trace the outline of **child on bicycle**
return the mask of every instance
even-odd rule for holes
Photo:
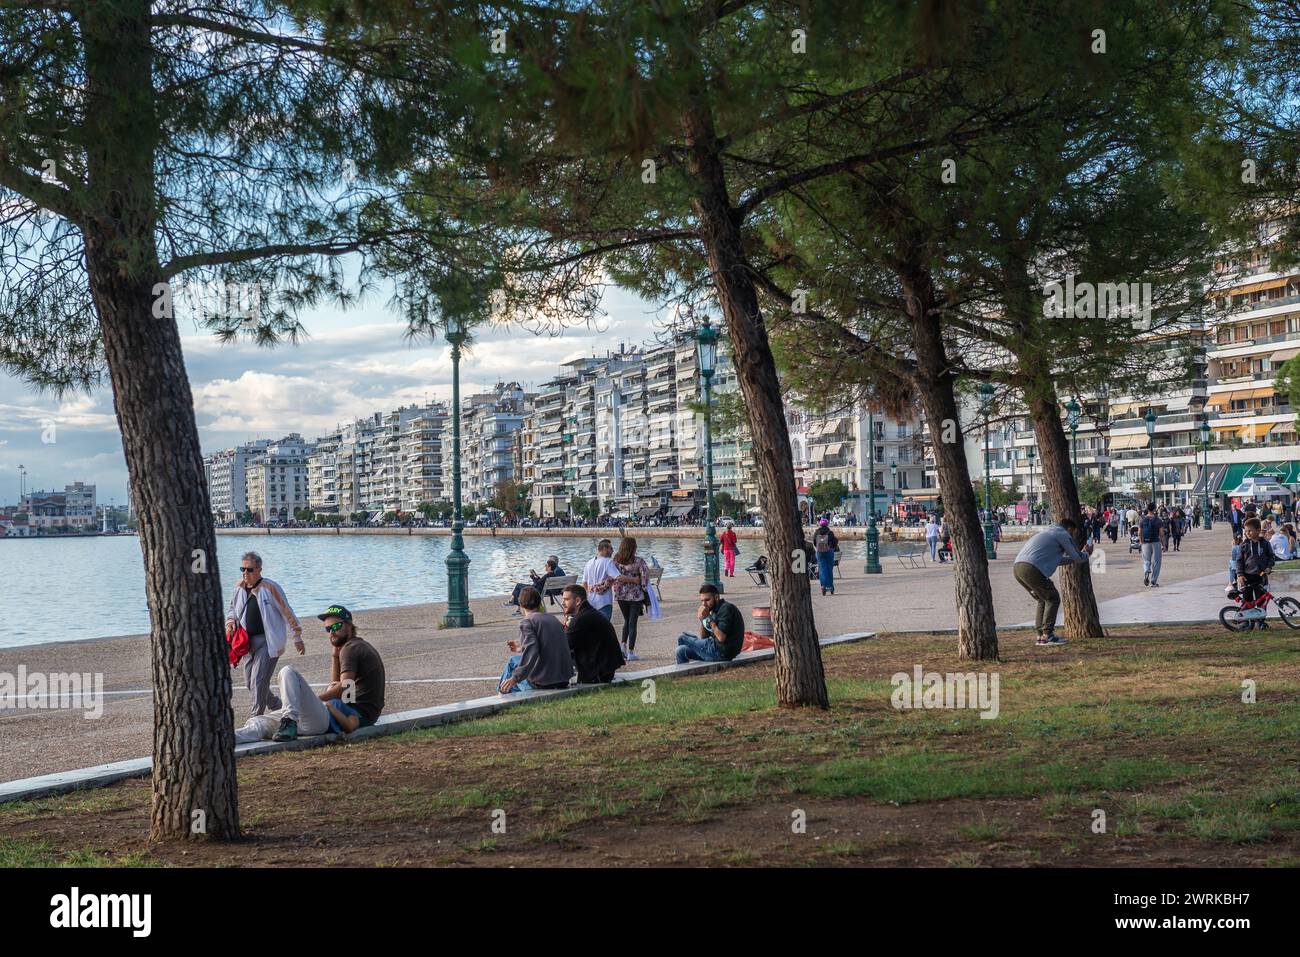
[[[1268,542],[1261,538],[1261,521],[1253,516],[1244,522],[1245,539],[1241,544],[1235,567],[1236,581],[1245,601],[1256,601],[1265,586],[1268,573],[1275,563],[1276,558]]]

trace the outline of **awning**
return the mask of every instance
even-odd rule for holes
[[[1283,362],[1300,355],[1300,348],[1290,348],[1277,351],[1270,356],[1270,361],[1277,364]]]
[[[1282,278],[1253,283],[1243,286],[1231,287],[1222,291],[1234,297],[1260,291],[1264,291],[1286,287],[1290,281],[1288,278]]]
[[[938,489],[924,489],[920,490],[907,490],[906,496],[903,496],[904,500],[917,499],[929,499],[938,498],[941,494]]]
[[[1133,433],[1135,434],[1111,435],[1109,442],[1109,450],[1112,451],[1142,448],[1148,444],[1148,436],[1144,433]]]
[[[1209,406],[1224,409],[1230,408],[1230,403],[1234,401],[1240,401],[1249,400],[1253,395],[1256,390],[1239,390],[1231,392],[1217,394],[1210,397],[1208,403]]]
[[[1275,432],[1279,433],[1283,433],[1294,430],[1295,424],[1293,420],[1272,423],[1269,429],[1270,434]]]
[[[1249,391],[1249,393],[1243,395],[1243,398],[1257,399],[1270,397],[1277,392],[1276,387],[1269,387],[1257,388]]]
[[[827,454],[828,446],[823,445],[819,445],[810,449],[810,462],[817,463],[823,461]]]
[[[1241,430],[1241,426],[1236,426],[1232,427],[1213,427],[1216,443],[1226,438],[1237,436]]]
[[[1241,436],[1243,440],[1253,442],[1259,442],[1271,429],[1272,423],[1248,423],[1242,427]]]
[[[1135,418],[1140,417],[1141,413],[1139,404],[1133,403],[1126,403],[1109,406],[1108,414],[1111,421],[1128,418]]]
[[[1198,469],[1197,479],[1192,490],[1193,497],[1201,493],[1207,485],[1211,490],[1219,487],[1223,473],[1228,467],[1227,463],[1211,464],[1208,469]]]
[[[696,509],[695,504],[689,505],[675,505],[670,508],[666,517],[673,518],[678,518],[687,516]]]
[[[659,512],[659,507],[645,507],[637,510],[636,514],[638,518],[642,518],[643,519],[655,517]]]
[[[1217,486],[1217,491],[1226,494],[1242,485],[1245,479],[1252,476],[1266,476],[1287,485],[1300,483],[1300,461],[1274,461],[1273,462],[1231,463],[1226,469]]]

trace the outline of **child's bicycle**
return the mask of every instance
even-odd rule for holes
[[[1266,629],[1268,625],[1266,619],[1267,607],[1270,600],[1275,600],[1280,618],[1290,629],[1300,629],[1300,601],[1290,597],[1275,597],[1268,589],[1265,578],[1262,593],[1253,601],[1246,600],[1235,584],[1225,587],[1225,594],[1237,604],[1222,608],[1219,617],[1223,626],[1234,633],[1255,629]]]

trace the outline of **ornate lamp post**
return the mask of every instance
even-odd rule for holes
[[[1208,416],[1202,420],[1199,428],[1204,455],[1203,478],[1203,518],[1202,523],[1203,529],[1208,530],[1212,528],[1210,499],[1208,485],[1209,480],[1208,461],[1208,454],[1211,437],[1211,429],[1209,425]]]
[[[1077,472],[1077,430],[1080,419],[1080,407],[1075,399],[1071,398],[1066,407],[1071,436],[1072,462],[1072,476],[1077,484],[1078,479]]]
[[[983,524],[986,554],[989,559],[997,559],[994,538],[994,526],[992,520],[991,491],[991,474],[989,413],[995,389],[991,383],[985,382],[979,386],[985,430],[984,457],[985,513]]]
[[[723,589],[719,573],[719,544],[716,536],[711,431],[711,381],[716,369],[716,354],[719,335],[706,318],[696,334],[699,370],[703,380],[705,414],[704,423],[706,490],[707,501],[704,552],[705,565],[704,570],[705,583],[713,585],[722,593]]]
[[[895,510],[895,521],[897,517],[896,513],[898,494],[898,487],[897,480],[898,468],[897,459],[891,460],[890,468],[892,481],[892,488],[891,509]]]
[[[474,623],[473,612],[469,609],[467,575],[470,562],[464,551],[461,505],[461,442],[459,388],[459,364],[462,346],[467,336],[464,321],[459,316],[449,315],[447,319],[446,338],[450,345],[453,369],[453,396],[452,401],[453,423],[452,473],[453,493],[453,521],[450,550],[446,560],[448,571],[448,604],[442,625],[449,628],[472,627]]]
[[[1030,476],[1027,491],[1027,498],[1029,498],[1030,524],[1034,524],[1035,518],[1034,514],[1035,506],[1035,502],[1033,489],[1034,481],[1034,471],[1035,449],[1032,445],[1027,448],[1026,452],[1029,465]]]
[[[1150,462],[1151,492],[1151,502],[1156,503],[1156,476],[1154,462],[1154,437],[1157,418],[1153,408],[1149,408],[1143,418],[1144,419],[1149,440]]]
[[[876,524],[875,513],[874,445],[874,409],[868,404],[868,473],[869,503],[868,522],[866,535],[867,551],[864,569],[864,574],[882,574],[883,570],[879,561],[879,531]]]

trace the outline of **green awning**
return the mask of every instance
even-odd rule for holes
[[[1300,483],[1300,461],[1292,461],[1279,462],[1231,463],[1224,472],[1216,488],[1216,492],[1230,492],[1240,486],[1245,478],[1258,475],[1272,476],[1281,484],[1287,485]]]

